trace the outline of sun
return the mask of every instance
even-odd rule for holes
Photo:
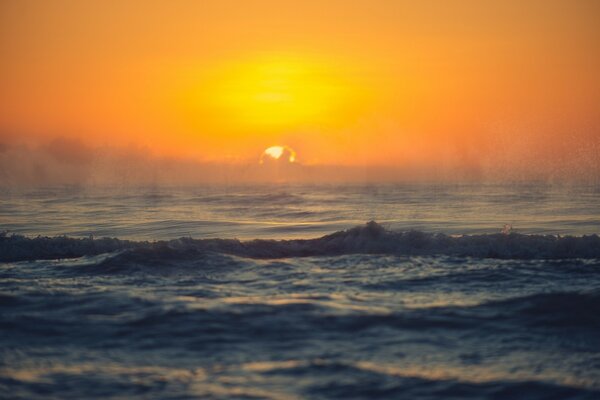
[[[296,153],[293,149],[288,146],[282,145],[277,145],[266,148],[261,155],[259,162],[260,164],[264,164],[267,161],[280,161],[292,163],[296,162]]]

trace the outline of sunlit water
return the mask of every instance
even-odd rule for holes
[[[592,234],[600,232],[600,188],[529,185],[433,185],[320,186],[262,186],[186,188],[4,190],[0,197],[0,229],[11,231],[0,238],[0,398],[25,399],[158,398],[162,399],[221,398],[325,399],[330,398],[477,399],[600,399],[600,239]],[[310,241],[213,241],[208,238],[271,239],[315,238],[331,235]],[[38,235],[69,235],[83,240],[34,238]],[[106,241],[103,235],[133,241]],[[512,232],[500,233],[505,224],[512,224]]]

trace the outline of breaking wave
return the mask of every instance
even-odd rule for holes
[[[600,238],[597,234],[582,236],[528,235],[516,233],[451,236],[446,234],[411,231],[400,232],[388,230],[372,220],[365,225],[337,232],[314,239],[268,240],[259,239],[248,241],[233,239],[200,239],[184,238],[155,242],[123,240],[114,238],[103,238],[39,237],[31,238],[19,235],[0,234],[0,262],[69,258],[89,256],[124,250],[128,258],[175,259],[192,259],[208,252],[263,259],[314,256],[331,256],[349,254],[438,255],[507,259],[545,259],[600,258]]]

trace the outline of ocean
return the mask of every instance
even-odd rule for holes
[[[69,187],[26,189],[0,189],[0,340],[0,398],[19,399],[600,399],[600,236],[600,186],[532,183],[504,184],[428,184],[312,185],[283,183],[264,185],[220,185],[197,187]]]

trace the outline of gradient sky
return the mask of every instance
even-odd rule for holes
[[[360,165],[409,167],[459,164],[466,168],[497,163],[514,163],[526,170],[531,163],[556,168],[556,163],[577,163],[581,158],[597,169],[600,143],[600,2],[592,0],[460,1],[327,0],[187,1],[57,1],[4,0],[0,4],[0,144],[28,143],[31,147],[58,137],[76,139],[88,146],[142,147],[158,156],[220,162],[257,160],[264,149],[277,143],[296,149],[298,161],[306,165]]]

